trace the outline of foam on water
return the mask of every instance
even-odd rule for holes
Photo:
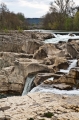
[[[49,92],[57,94],[62,94],[75,95],[79,95],[79,88],[77,91],[76,89],[70,90],[66,91],[68,90],[61,90],[51,87],[50,85],[50,88],[48,84],[48,86],[44,86],[40,85],[36,87],[31,90],[31,92]],[[73,60],[69,60],[70,63],[71,61],[71,63],[67,70],[63,70],[63,69],[59,71],[62,72],[67,73],[71,70],[69,69],[76,67],[77,59]],[[54,77],[52,77],[47,80],[52,80],[53,82]]]
[[[38,86],[34,88],[30,91],[31,93],[36,92],[45,92],[49,93],[49,92],[57,94],[61,94],[74,95],[79,95],[79,89],[77,90],[73,89],[75,90],[68,90],[70,91],[65,90],[61,90],[53,88],[47,87],[41,87],[41,85]]]
[[[56,34],[58,35],[54,34],[55,38],[48,39],[43,42],[48,43],[58,43],[60,41],[68,41],[70,39],[79,39],[79,36],[73,35],[75,36],[71,36],[68,34],[69,35],[64,35]]]

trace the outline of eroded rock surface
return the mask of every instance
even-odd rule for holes
[[[61,95],[57,95],[49,93],[31,93],[26,96],[18,97],[11,97],[3,99],[0,100],[0,119],[2,120],[6,120],[4,119],[9,120],[79,120],[79,100],[78,102],[79,96],[73,96]]]

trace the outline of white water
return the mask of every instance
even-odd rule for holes
[[[69,36],[69,33],[68,35],[64,35],[56,34],[58,35],[54,34],[55,38],[48,39],[43,42],[46,43],[58,43],[60,41],[68,41],[70,39],[79,39],[79,36],[73,35],[75,36]]]
[[[51,87],[51,85],[49,86],[44,86],[40,85],[36,87],[31,90],[31,92],[49,92],[57,94],[64,94],[75,95],[79,95],[79,89],[77,90],[75,89],[67,91],[68,90],[61,90]],[[67,70],[59,70],[62,72],[68,73],[70,69],[76,67],[77,60],[76,59],[74,60],[69,60],[70,63],[71,61],[71,63]],[[47,80],[53,80],[55,78],[52,77]]]
[[[52,78],[48,78],[48,80],[53,81],[54,79],[54,77],[50,77]]]
[[[70,91],[64,90],[60,90],[53,88],[47,87],[43,87],[40,85],[34,88],[30,91],[31,93],[36,92],[45,92],[49,93],[49,92],[57,94],[62,94],[75,95],[79,95],[79,89],[77,90],[68,90]]]
[[[22,96],[27,94],[30,90],[32,85],[33,79],[34,81],[34,76],[30,77],[27,77],[24,88],[22,95]]]
[[[60,72],[67,73],[69,73],[70,69],[76,67],[77,61],[77,59],[73,60],[69,60],[70,63],[71,61],[71,63],[67,70],[61,69],[60,68]]]

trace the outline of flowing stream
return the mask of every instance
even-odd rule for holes
[[[34,76],[30,77],[27,77],[24,89],[22,95],[26,95],[29,91],[32,92],[51,92],[57,94],[72,94],[79,95],[79,90],[75,90],[75,89],[67,91],[68,90],[61,90],[54,88],[51,86],[47,85],[43,86],[42,84],[36,87],[35,87],[31,90],[32,83],[34,79]],[[58,43],[60,41],[68,41],[70,39],[79,39],[79,34],[78,32],[78,36],[74,34],[73,35],[73,36],[68,35],[70,34],[64,34],[62,35],[58,33],[59,34],[55,34],[55,32],[53,31],[48,31],[48,32],[53,34],[55,37],[55,38],[48,39],[43,42],[46,43]],[[60,68],[60,72],[69,73],[70,69],[76,67],[77,62],[76,58],[75,60],[69,60],[70,64],[67,70],[61,69]],[[46,33],[46,31],[39,30],[39,32],[43,32]],[[48,79],[53,81],[53,77],[51,78]],[[37,29],[36,31],[38,31]]]
[[[31,77],[27,77],[24,88],[22,95],[22,96],[27,94],[31,89],[34,78],[34,76],[29,76]]]
[[[68,41],[70,39],[79,39],[79,36],[73,35],[74,36],[70,36],[68,33],[68,35],[64,35],[56,34],[58,35],[54,34],[55,38],[48,39],[43,42],[46,43],[58,43],[60,41]]]
[[[75,95],[79,95],[79,89],[77,90],[75,89],[67,91],[68,90],[60,90],[52,87],[52,85],[48,86],[50,85],[42,85],[42,84],[34,88],[29,92],[33,92],[31,93],[36,92],[49,92],[57,94],[66,94],[73,95],[71,94]],[[71,63],[67,70],[59,70],[62,72],[68,73],[72,67],[73,68],[76,67],[77,62],[76,58],[75,60],[69,60]],[[49,80],[53,80],[53,78],[49,78]]]

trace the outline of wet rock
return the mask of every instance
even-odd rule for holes
[[[47,79],[54,76],[52,73],[38,73],[35,77],[34,82],[36,86],[40,84]]]
[[[63,84],[54,84],[53,87],[61,90],[72,90],[72,86],[71,85]]]
[[[76,79],[79,79],[79,67],[74,67],[76,68],[72,68],[69,72],[69,77]]]
[[[58,83],[56,84],[60,83],[64,83],[74,85],[76,84],[76,80],[73,78],[68,76],[68,75],[64,75],[62,76],[58,79],[53,81],[53,83]]]
[[[74,36],[74,34],[72,33],[70,33],[69,36]]]

